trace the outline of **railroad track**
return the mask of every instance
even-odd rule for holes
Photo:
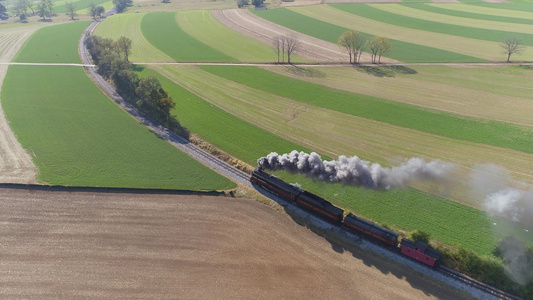
[[[463,274],[443,266],[440,266],[436,269],[440,272],[456,280],[466,284],[491,295],[499,299],[508,300],[523,300],[522,298],[515,296],[497,289],[489,285],[482,283],[471,278]]]
[[[207,165],[236,182],[250,186],[252,185],[249,180],[250,176],[246,173],[233,167],[229,164],[193,144],[183,137],[169,130],[159,123],[142,113],[134,106],[123,99],[116,91],[113,86],[97,73],[96,68],[92,67],[85,68],[87,74],[104,93],[118,105],[135,119],[149,128],[160,137],[165,139],[175,146],[199,161]],[[86,38],[90,35],[94,28],[99,24],[98,20],[90,24],[83,33],[79,41],[79,54],[83,64],[89,64],[93,63],[84,44]]]

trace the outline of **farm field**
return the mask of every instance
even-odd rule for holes
[[[417,155],[434,158],[435,153],[442,151],[442,159],[457,162],[464,158],[463,163],[467,165],[476,161],[484,162],[498,152],[481,145],[477,145],[470,148],[459,142],[454,149],[450,140],[434,139],[425,139],[423,135],[389,126],[382,127],[374,122],[339,115],[333,112],[310,106],[305,106],[289,99],[267,94],[199,72],[196,67],[156,66],[149,66],[153,69],[190,90],[216,106],[257,127],[248,127],[249,132],[256,131],[256,136],[261,136],[261,131],[271,132],[287,140],[331,157],[343,154],[358,154],[361,158],[388,164],[397,164],[387,160],[393,157],[408,157],[416,149]],[[498,219],[502,232],[494,237],[491,227],[491,219],[481,211],[413,189],[390,192],[378,192],[361,189],[316,183],[300,177],[290,177],[286,174],[278,173],[280,177],[302,184],[304,188],[322,195],[333,202],[379,223],[385,223],[409,230],[419,226],[430,231],[433,237],[444,242],[459,243],[468,248],[485,254],[490,253],[497,242],[504,234],[511,232],[527,240],[531,238],[523,230],[522,226]],[[210,142],[219,145],[225,151],[242,159],[236,151],[226,145],[225,128],[215,129],[209,128],[210,136],[205,138]],[[240,137],[238,144],[244,152],[257,153],[261,146]],[[401,209],[408,202],[410,207],[425,206],[428,201],[434,203],[437,213],[428,207],[428,212],[418,209],[415,217],[411,210]],[[516,168],[522,166],[524,157],[522,153],[515,153]],[[455,230],[448,225],[457,228],[469,228],[463,237],[457,237]],[[425,189],[442,195],[443,191],[435,186],[425,185]],[[224,123],[220,113],[212,115],[209,119]],[[164,81],[164,87],[173,95],[174,90],[171,83]],[[176,112],[177,116],[190,114],[184,106]],[[272,151],[283,153],[289,151],[278,151],[274,146],[259,155],[263,156]],[[458,188],[454,197],[464,196],[465,191]],[[472,217],[457,220],[454,216],[465,214]],[[186,105],[190,110],[197,111],[197,105]],[[253,157],[243,160],[253,165],[255,162]],[[509,159],[512,155],[508,151],[502,157]],[[398,208],[381,211],[386,206]],[[269,110],[264,109],[264,103],[268,103]],[[426,226],[432,220],[437,220],[430,226]],[[456,227],[457,222],[467,222]],[[185,126],[189,126],[184,120],[180,119]],[[201,82],[210,82],[209,87]],[[363,132],[355,128],[366,128]],[[432,215],[441,212],[437,218]],[[303,150],[299,147],[294,149]]]
[[[81,21],[63,24],[56,26],[50,26],[39,29],[38,33],[34,34],[22,47],[20,51],[16,56],[14,62],[39,63],[81,63],[78,53],[78,41],[83,31],[91,22]]]
[[[147,40],[158,49],[176,61],[181,62],[235,62],[237,60],[205,44],[191,36],[181,29],[176,22],[176,13],[173,12],[150,13],[143,17],[141,23],[141,31]]]
[[[271,45],[264,43],[252,38],[236,32],[219,23],[212,15],[211,11],[186,11],[177,13],[176,18],[178,24],[186,33],[212,48],[216,49],[228,56],[243,62],[272,62],[276,57]],[[302,60],[295,57],[293,61],[298,62]]]
[[[484,60],[501,61],[506,58],[503,54],[499,43],[512,33],[498,32],[486,29],[479,29],[463,26],[459,26],[417,19],[413,17],[407,17],[375,8],[381,6],[359,5],[330,5],[322,7],[305,7],[292,9],[296,12],[325,22],[360,31],[404,41],[419,45],[438,48]],[[529,59],[533,57],[533,49],[528,48],[520,55],[520,59]],[[417,52],[420,56],[428,58],[435,57],[435,54],[430,51],[423,53]],[[397,51],[394,44],[391,55]],[[427,12],[419,11],[422,15]],[[508,23],[512,26],[517,24]],[[475,62],[480,60],[471,60]],[[454,60],[446,60],[452,62]]]
[[[159,188],[202,190],[224,189],[233,188],[235,184],[186,155],[155,135],[124,112],[105,96],[89,79],[82,68],[66,66],[10,66],[4,82],[1,96],[2,106],[15,134],[21,144],[33,154],[34,162],[40,170],[37,179],[41,182],[57,185]],[[53,53],[61,53],[61,57],[69,58],[74,56],[72,52],[77,53],[77,47],[72,48],[69,39],[59,43],[54,39],[43,39],[65,32],[65,27],[78,34],[70,33],[76,42],[84,28],[75,22],[45,28],[33,35],[17,57],[33,62],[40,57],[49,57]],[[35,45],[35,40],[41,41],[42,52],[37,52],[28,45]],[[71,23],[78,26],[73,29]],[[53,47],[46,43],[55,43]],[[31,82],[31,88],[25,88]]]
[[[0,104],[0,182],[17,183],[36,183],[35,177],[37,170],[30,156],[22,147],[12,132],[6,119]],[[0,30],[0,61],[5,62],[11,61],[25,41],[39,28],[43,25],[40,24],[33,24],[29,26],[19,25],[2,25],[2,30]],[[0,83],[2,82],[8,69],[8,65],[0,65]]]
[[[72,1],[72,3],[77,11],[78,14],[86,14],[90,4],[92,3],[98,6],[102,6],[104,7],[106,11],[113,7],[112,1],[106,0],[79,0],[77,1]],[[54,5],[53,9],[54,13],[60,14],[64,14],[68,11],[67,10],[65,2],[67,1],[54,1]]]
[[[272,94],[290,98],[305,103],[348,114],[434,134],[457,139],[508,148],[520,151],[531,153],[531,149],[528,145],[533,144],[533,129],[528,127],[477,119],[456,116],[448,113],[422,109],[418,107],[359,94],[350,93],[295,79],[282,76],[254,67],[201,66],[201,68],[214,74]]]
[[[309,6],[311,7],[284,8],[262,11],[253,11],[254,14],[275,23],[314,37],[334,43],[336,43],[340,35],[350,28],[344,26],[352,26],[354,23],[343,23],[343,26],[338,25],[336,20],[327,18],[327,22],[322,20],[316,19],[322,15],[322,10],[325,13],[332,10],[337,14],[342,16],[343,12],[335,9],[329,6]],[[392,50],[386,57],[405,62],[477,62],[484,61],[484,59],[477,57],[426,46],[407,41],[400,40],[396,38],[391,38]],[[303,13],[312,10],[317,13],[317,18],[309,17]],[[356,28],[367,38],[376,32],[366,32],[360,28]],[[348,13],[344,13],[351,21],[355,18]],[[413,34],[412,31],[401,37],[407,39],[409,34]],[[391,36],[389,34],[384,36]],[[423,42],[418,40],[416,42]]]
[[[353,296],[363,298],[449,300],[472,299],[466,295],[401,265],[382,260],[368,251],[350,251],[315,234],[303,226],[298,226],[286,215],[252,200],[202,196],[28,191],[1,189],[0,216],[4,223],[0,230],[2,265],[0,272],[2,280],[1,298],[37,298],[72,299],[83,298],[128,299],[138,298],[163,299],[189,298],[202,299],[241,299],[251,295],[263,299],[294,299],[327,298],[345,299]]]
[[[135,62],[171,62],[174,60],[156,48],[146,40],[141,31],[141,20],[146,15],[142,12],[137,14],[118,14],[108,17],[95,28],[93,34],[106,38],[110,38],[117,41],[122,35],[132,40],[131,54],[129,56],[129,60]]]
[[[504,10],[491,8],[483,9],[477,6],[472,6],[465,4],[456,4],[452,5],[444,4],[414,4],[407,4],[413,8],[424,10],[436,13],[465,18],[481,20],[486,20],[510,23],[527,24],[533,24],[532,18],[533,14],[525,12],[522,14],[515,12],[511,12]]]
[[[533,79],[533,72],[526,67],[516,66],[479,66],[474,67],[454,66],[383,66],[368,67],[360,67],[348,68],[342,67],[338,68],[262,67],[271,72],[337,89],[410,104],[464,116],[532,126],[533,122],[530,111],[533,107],[533,96],[527,87],[529,82]]]

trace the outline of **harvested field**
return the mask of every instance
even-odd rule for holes
[[[344,52],[335,44],[305,35],[268,21],[253,14],[247,10],[237,9],[219,10],[213,11],[213,15],[219,22],[236,31],[259,40],[270,45],[272,44],[272,40],[276,36],[292,33],[297,37],[304,46],[300,51],[294,52],[298,55],[319,62],[344,62],[348,61],[348,55]]]
[[[0,218],[3,224],[0,230],[1,256],[0,268],[1,298],[75,299],[84,298],[104,299],[133,298],[172,299],[178,298],[199,299],[248,299],[251,295],[259,299],[309,299],[313,298],[358,299],[461,299],[466,298],[449,287],[416,274],[403,266],[384,261],[369,253],[359,250],[349,251],[320,237],[303,227],[299,226],[287,216],[267,206],[253,201],[218,197],[159,195],[49,192],[1,189]]]
[[[35,177],[37,170],[32,161],[31,157],[22,147],[11,130],[0,105],[0,182],[17,183],[36,183]],[[17,26],[3,29],[0,33],[0,61],[5,62],[11,61],[20,48],[33,32],[38,29],[41,25],[32,25],[30,26]],[[0,87],[8,70],[8,65],[0,65]]]

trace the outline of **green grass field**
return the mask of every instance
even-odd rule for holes
[[[201,66],[202,69],[217,75],[249,86],[263,91],[332,110],[421,131],[451,138],[508,148],[533,154],[533,149],[529,146],[533,144],[533,128],[485,120],[478,120],[426,109],[401,103],[364,95],[333,89],[299,80],[278,75],[256,67],[239,67]]]
[[[177,23],[185,32],[194,38],[216,50],[220,51],[228,56],[244,62],[273,62],[276,58],[275,54],[270,45],[263,43],[252,38],[238,33],[228,28],[221,24],[212,16],[211,11],[185,11],[177,13]],[[294,57],[294,62],[301,62],[302,58]]]
[[[533,20],[526,18],[520,18],[504,16],[496,15],[495,13],[491,14],[484,14],[480,12],[470,12],[465,10],[455,9],[456,5],[443,5],[412,3],[414,4],[401,4],[413,8],[420,10],[427,11],[433,13],[457,17],[464,18],[480,20],[492,21],[508,23],[524,24],[533,25]]]
[[[344,31],[349,29],[345,27],[336,25],[303,15],[297,12],[304,8],[292,9],[279,8],[270,10],[259,11],[251,11],[255,14],[270,21],[294,30],[329,42],[336,43],[339,37]],[[402,41],[401,40],[391,39],[392,47],[393,50],[386,56],[394,59],[406,62],[474,62],[483,61],[483,59],[471,56],[453,52]],[[360,29],[360,31],[366,39],[371,35]],[[318,9],[319,13],[323,6],[318,7],[308,7],[311,9]]]
[[[78,53],[78,41],[83,31],[91,22],[84,21],[82,22],[75,22],[41,28],[25,43],[13,61],[17,62],[36,63],[81,63]]]
[[[151,132],[143,125],[134,120],[111,101],[94,85],[81,68],[73,67],[43,66],[11,66],[4,81],[2,92],[2,106],[20,143],[34,155],[34,162],[39,170],[38,181],[56,185],[154,188],[198,190],[213,190],[233,188],[235,184],[191,158]]]
[[[431,233],[434,238],[447,243],[459,244],[483,254],[489,253],[504,234],[515,234],[527,240],[532,239],[520,225],[499,219],[492,219],[476,209],[414,189],[380,192],[362,189],[317,183],[301,177],[279,172],[275,174],[291,182],[299,182],[304,188],[323,196],[340,206],[380,223],[386,223],[405,230],[411,230],[421,228]],[[216,106],[212,105],[167,79],[162,79],[163,86],[173,98],[180,99],[175,111],[184,125],[221,149],[253,165],[256,159],[273,151],[284,153],[294,149],[306,151],[305,148],[278,138],[269,132],[247,123]],[[174,81],[193,82],[182,77],[194,73],[186,70],[194,67],[150,66]],[[492,233],[492,222],[498,222],[498,234]],[[239,136],[239,143],[227,142],[233,136]],[[206,78],[213,85],[218,85],[216,81]],[[153,74],[145,70],[145,75]],[[234,85],[231,89],[238,90]]]
[[[151,13],[147,14],[142,18],[141,25],[141,29],[143,34],[148,41],[157,48],[176,61],[181,62],[233,62],[237,60],[217,50],[212,48],[192,37],[182,30],[178,25],[176,21],[176,13],[170,12],[163,12],[161,13]]]
[[[109,0],[80,0],[76,1],[71,1],[74,6],[74,7],[78,14],[87,14],[88,6],[92,3],[99,6],[103,6],[107,9],[106,10],[112,7],[113,6]],[[64,14],[67,12],[66,5],[63,0],[62,2],[64,3],[58,2],[54,5],[53,9],[54,13],[60,13]]]
[[[173,62],[172,58],[162,52],[147,41],[141,31],[141,21],[146,14],[142,13],[138,13],[136,14],[116,14],[107,18],[97,26],[93,33],[95,35],[101,36],[105,38],[110,38],[117,41],[122,36],[129,38],[132,42],[131,54],[129,56],[129,60],[135,62]]]

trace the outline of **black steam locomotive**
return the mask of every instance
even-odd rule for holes
[[[437,266],[441,257],[441,253],[431,248],[426,244],[422,242],[416,242],[406,239],[402,239],[400,244],[398,241],[399,234],[358,217],[351,213],[344,216],[344,211],[330,203],[330,202],[316,195],[303,190],[265,172],[260,168],[253,170],[250,180],[252,183],[268,191],[273,194],[310,212],[327,221],[344,227],[351,232],[367,237],[373,240],[386,245],[406,256],[432,267]]]

